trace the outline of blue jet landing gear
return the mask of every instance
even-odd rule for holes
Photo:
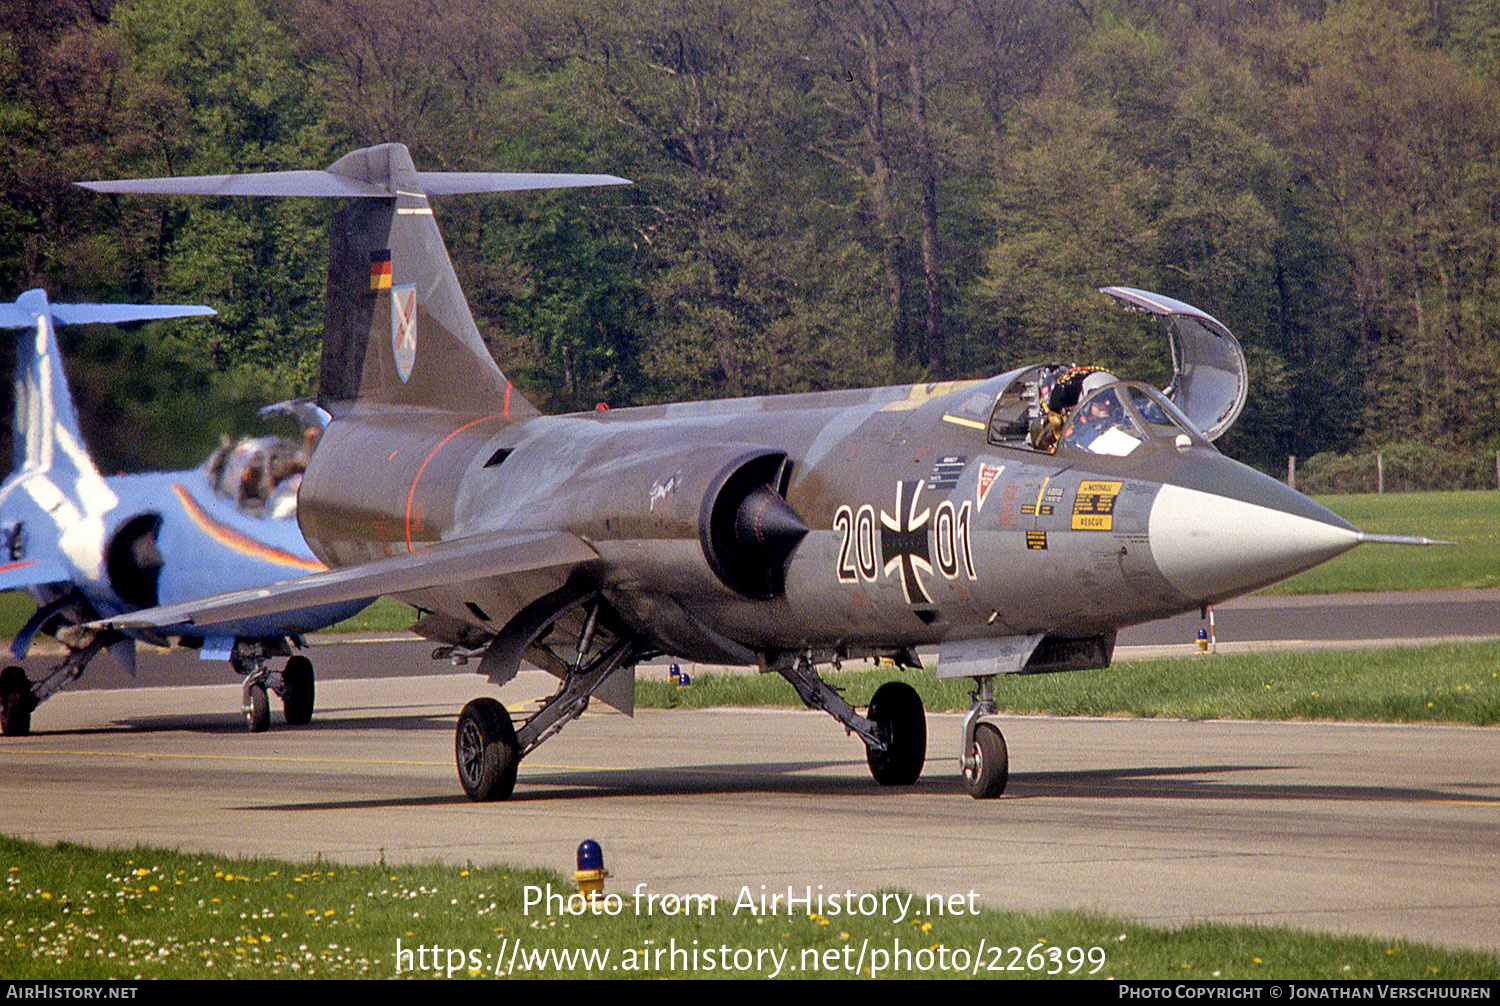
[[[269,693],[274,692],[282,699],[287,725],[305,725],[311,721],[315,702],[315,687],[313,666],[306,657],[290,654],[288,640],[277,638],[265,640],[236,640],[229,658],[233,669],[244,677],[242,688],[242,710],[246,718],[247,728],[252,733],[267,731],[270,725]],[[279,671],[272,670],[266,661],[273,656],[288,656],[287,664]]]
[[[0,672],[0,736],[23,736],[29,734],[31,714],[42,702],[79,678],[91,660],[101,651],[123,642],[132,647],[133,643],[114,631],[78,633],[75,628],[58,633],[67,648],[67,656],[41,679],[33,684],[22,666],[13,665]]]

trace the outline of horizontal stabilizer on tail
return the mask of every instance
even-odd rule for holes
[[[345,176],[317,170],[297,170],[256,174],[238,174],[79,182],[82,187],[100,193],[221,196],[297,196],[365,198],[391,198],[396,194],[383,188]]]
[[[501,372],[477,328],[447,254],[427,197],[629,184],[627,179],[605,174],[502,172],[417,172],[407,147],[396,142],[351,151],[325,169],[78,183],[95,192],[209,196],[332,197],[350,200],[330,221],[330,264],[324,306],[324,338],[317,404],[330,415],[343,415],[355,405],[415,407],[475,415],[497,412],[510,422],[539,414]]]
[[[127,193],[173,195],[365,198],[394,198],[401,194],[382,173],[356,176],[337,171],[338,164],[328,171],[302,170],[255,174],[196,176],[170,178],[80,182],[82,187],[101,193]],[[602,174],[479,172],[417,172],[423,196],[440,196],[631,184],[626,178]]]
[[[578,537],[566,532],[529,533],[491,533],[443,542],[414,552],[254,588],[178,604],[132,612],[90,623],[90,628],[143,629],[183,625],[208,626],[371,597],[545,569],[575,566],[599,558],[596,552]]]
[[[12,304],[0,304],[0,328],[16,329],[34,327],[42,316],[50,313],[56,324],[116,324],[172,318],[208,316],[217,314],[213,308],[200,305],[172,305],[93,303],[49,303],[44,290],[36,289],[23,294]]]
[[[109,324],[212,315],[217,312],[207,306],[104,303],[51,303],[45,290],[38,288],[23,293],[12,303],[0,303],[0,329],[14,330],[15,362],[14,399],[14,456],[17,475],[25,478],[8,480],[0,497],[2,503],[10,492],[24,494],[44,509],[50,522],[64,519],[84,521],[79,515],[93,512],[88,501],[114,501],[114,495],[101,478],[84,445],[55,336],[58,324]],[[0,579],[0,591],[73,580],[64,563],[55,576],[24,564],[14,566],[14,574]],[[20,555],[17,541],[10,542],[11,555],[18,560],[37,557]]]
[[[212,308],[196,305],[142,305],[120,304],[52,304],[54,320],[59,324],[116,324],[173,318],[214,316],[218,313]]]
[[[629,180],[616,176],[604,174],[538,173],[510,173],[418,172],[418,178],[427,196],[493,193],[512,191],[526,191],[562,188],[629,185]]]

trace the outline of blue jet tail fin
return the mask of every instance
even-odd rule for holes
[[[0,304],[0,328],[17,329],[15,386],[14,455],[16,471],[51,472],[53,484],[75,483],[79,477],[98,474],[84,444],[57,343],[55,326],[63,324],[114,324],[167,318],[212,315],[212,308],[193,305],[158,305],[50,303],[44,290],[35,289],[22,294],[13,304]]]

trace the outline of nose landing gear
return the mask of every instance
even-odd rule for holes
[[[299,655],[290,656],[280,672],[272,670],[267,663],[268,657],[286,654],[287,646],[283,640],[236,640],[230,656],[231,666],[245,678],[242,687],[242,706],[248,729],[251,733],[267,731],[270,725],[269,691],[277,693],[282,699],[287,725],[305,725],[311,721],[315,702],[315,681],[312,663],[306,657]]]
[[[991,676],[976,676],[971,708],[964,721],[960,758],[961,771],[968,793],[976,799],[992,799],[1002,795],[1008,781],[1008,750],[1002,733],[997,725],[987,719],[999,711],[993,697]]]

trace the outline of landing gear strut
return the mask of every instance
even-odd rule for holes
[[[557,691],[517,727],[502,704],[491,698],[476,699],[463,708],[455,736],[455,753],[460,784],[471,800],[482,802],[505,800],[513,793],[520,761],[587,709],[591,697],[618,671],[632,667],[644,655],[635,636],[606,628],[606,637],[614,640],[591,656],[599,629],[603,605],[596,600],[587,608],[575,656],[565,661],[548,651],[561,680]],[[553,621],[539,626],[530,639],[545,638]],[[574,610],[571,604],[557,615]]]
[[[1008,780],[1008,750],[999,726],[990,720],[998,711],[992,692],[992,676],[975,677],[975,690],[971,694],[972,704],[964,722],[960,756],[960,765],[966,788],[974,799],[992,799],[1002,795]]]
[[[126,656],[133,668],[133,642],[114,632],[79,632],[71,629],[59,632],[58,637],[67,648],[67,655],[61,663],[52,668],[36,683],[31,682],[22,666],[12,665],[0,672],[0,734],[7,736],[22,736],[30,733],[31,713],[46,699],[79,678],[90,661],[102,650],[123,643],[127,647]],[[28,624],[27,639],[34,629]]]
[[[231,666],[245,679],[242,685],[242,706],[248,730],[253,733],[267,731],[270,725],[269,691],[281,696],[287,725],[304,725],[312,720],[315,692],[313,666],[307,658],[299,655],[290,656],[281,672],[272,670],[266,661],[273,656],[289,655],[287,641],[280,639],[264,640],[236,640],[230,655]]]
[[[867,716],[862,716],[830,685],[819,676],[808,656],[798,655],[790,665],[775,668],[792,684],[808,708],[825,711],[845,726],[847,731],[857,734],[866,745],[868,762],[873,779],[882,786],[912,785],[917,781],[924,766],[926,751],[926,725],[924,708],[919,695],[909,684],[897,681],[885,682],[872,697]]]

